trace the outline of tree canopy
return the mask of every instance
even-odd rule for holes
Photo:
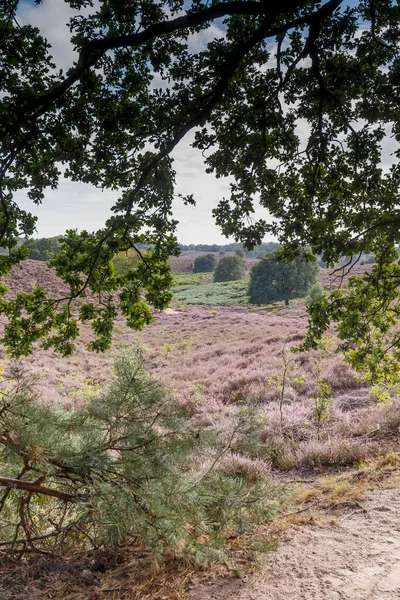
[[[141,327],[152,319],[148,304],[162,309],[170,299],[171,274],[165,260],[178,252],[172,208],[175,177],[171,153],[189,131],[195,131],[194,145],[204,158],[207,170],[218,177],[231,176],[231,196],[220,199],[213,213],[224,234],[251,248],[270,233],[284,246],[283,257],[291,260],[307,247],[331,267],[340,257],[374,253],[377,263],[362,280],[350,280],[350,290],[340,288],[311,305],[310,345],[324,332],[332,319],[338,321],[338,331],[354,365],[382,364],[391,348],[390,370],[397,373],[400,356],[400,337],[395,328],[400,305],[397,245],[400,237],[399,174],[400,8],[395,0],[326,0],[288,0],[168,1],[64,0],[76,12],[69,24],[78,59],[65,73],[55,66],[50,46],[35,26],[18,23],[18,0],[3,0],[0,7],[0,246],[9,248],[8,254],[0,256],[0,275],[26,256],[27,249],[17,246],[16,237],[32,235],[36,219],[15,202],[14,192],[24,189],[35,204],[42,202],[46,189],[57,187],[61,174],[73,180],[91,183],[102,189],[119,190],[119,197],[104,228],[95,232],[69,231],[53,264],[70,289],[69,297],[54,301],[41,288],[10,301],[1,300],[0,311],[9,318],[3,339],[15,356],[29,353],[35,340],[64,353],[72,352],[79,320],[92,322],[94,334],[91,349],[102,350],[110,345],[113,320],[119,308],[133,327]],[[133,248],[141,259],[131,272],[119,276],[112,268],[113,255]],[[253,219],[256,201],[267,210],[265,219]],[[71,300],[84,296],[77,314]],[[138,244],[148,244],[151,249],[142,257]],[[195,197],[188,194],[181,202],[195,203]]]
[[[236,255],[230,256],[225,256],[220,259],[215,269],[214,274],[214,282],[218,282],[235,281],[244,278],[246,271],[246,263],[243,257]]]
[[[217,264],[217,260],[214,254],[207,253],[209,254],[202,255],[195,258],[193,265],[193,273],[212,272],[215,268]]]
[[[288,262],[279,262],[277,253],[272,253],[264,256],[264,258],[252,267],[250,276],[249,293],[250,302],[256,304],[265,304],[281,300],[285,300],[286,305],[292,299],[305,296],[311,287],[316,281],[319,269],[318,265],[314,261],[305,262],[300,255],[294,261]]]
[[[50,260],[53,255],[57,253],[60,249],[60,244],[59,237],[50,238],[28,239],[23,242],[29,251],[28,258],[34,260],[42,261],[46,261]]]

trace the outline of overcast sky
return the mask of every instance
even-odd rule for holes
[[[183,244],[198,243],[228,243],[214,222],[210,212],[229,191],[228,179],[217,179],[212,175],[206,173],[200,152],[189,145],[194,134],[188,134],[173,153],[177,184],[176,193],[189,194],[194,193],[197,207],[185,206],[177,197],[174,207],[174,216],[179,221],[178,240]],[[110,208],[118,197],[118,192],[101,191],[90,185],[72,182],[62,178],[57,190],[48,190],[42,205],[36,208],[23,191],[16,193],[15,198],[20,205],[39,217],[37,225],[37,235],[47,237],[64,233],[67,228],[87,229],[91,231],[101,228],[108,217]],[[63,0],[44,0],[42,4],[36,6],[33,0],[25,0],[20,5],[18,19],[21,24],[29,23],[39,28],[52,46],[52,52],[57,66],[65,70],[69,68],[76,56],[72,49],[69,31],[65,24],[74,13]],[[192,39],[193,51],[197,50],[216,35],[223,35],[214,23],[209,29],[201,33],[201,38]],[[257,214],[265,218],[265,212],[258,209]]]

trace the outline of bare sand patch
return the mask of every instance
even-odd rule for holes
[[[368,511],[344,515],[338,527],[316,524],[291,529],[280,544],[278,550],[270,555],[262,571],[242,579],[232,577],[194,581],[187,595],[188,600],[359,600],[394,600],[400,598],[400,489],[391,489],[372,492],[363,504]]]

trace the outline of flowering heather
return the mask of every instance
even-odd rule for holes
[[[320,274],[321,282],[324,288],[328,290],[336,288],[340,286],[345,286],[347,283],[349,277],[356,276],[361,276],[368,273],[372,270],[373,265],[370,264],[366,265],[362,265],[358,263],[349,268],[348,267],[343,270],[333,269],[321,269]]]
[[[294,466],[338,463],[347,464],[377,451],[378,443],[389,449],[400,430],[400,407],[396,400],[388,406],[377,403],[362,380],[344,363],[341,355],[329,351],[320,359],[322,375],[329,387],[333,400],[327,417],[322,424],[320,441],[316,439],[316,419],[313,398],[315,394],[316,358],[312,352],[295,354],[284,392],[281,423],[279,408],[280,389],[279,377],[282,372],[282,350],[302,341],[307,322],[304,305],[298,304],[277,312],[258,310],[248,307],[192,307],[178,310],[173,308],[155,314],[155,321],[141,332],[134,332],[127,328],[122,317],[118,319],[113,348],[103,355],[87,352],[86,345],[90,338],[90,329],[83,328],[74,356],[64,358],[51,351],[39,350],[23,361],[36,376],[40,400],[45,403],[83,407],[86,397],[98,394],[109,378],[114,355],[138,341],[147,349],[147,368],[174,392],[176,400],[187,410],[195,427],[230,431],[239,410],[249,404],[256,405],[258,412],[257,444],[245,452],[248,460],[262,460],[286,468]],[[43,263],[26,260],[26,264],[16,268],[6,282],[14,292],[30,289],[32,283],[49,286],[53,295],[64,293],[59,280]],[[256,472],[260,463],[256,462],[251,468]]]
[[[251,459],[240,454],[233,453],[223,456],[219,462],[217,463],[216,470],[226,475],[239,475],[243,476],[250,481],[255,481],[259,479],[266,478],[270,475],[271,469],[270,464],[265,461],[258,458]]]

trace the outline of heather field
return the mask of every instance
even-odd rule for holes
[[[194,427],[229,430],[239,412],[249,411],[252,426],[248,447],[232,448],[236,461],[241,456],[247,468],[259,468],[262,460],[263,468],[285,469],[348,465],[393,447],[400,423],[400,406],[396,400],[387,405],[378,402],[365,384],[344,362],[340,354],[335,353],[335,342],[332,338],[323,352],[290,353],[289,349],[302,341],[307,321],[304,301],[298,300],[286,308],[278,304],[263,310],[247,306],[190,306],[176,301],[169,310],[155,313],[155,322],[140,332],[132,332],[119,318],[112,350],[104,354],[94,354],[85,348],[91,333],[83,327],[74,356],[64,358],[50,351],[39,350],[21,362],[34,374],[41,401],[52,405],[59,402],[68,406],[84,406],[85,398],[99,393],[109,378],[114,355],[137,343],[145,345],[147,368],[172,391],[177,401],[188,410]],[[16,267],[7,282],[13,292],[28,290],[35,283],[48,286],[54,296],[64,291],[57,277],[42,263],[27,260],[23,266]],[[202,274],[178,276],[175,283],[183,289],[187,283],[182,278],[191,278],[191,288],[206,289],[211,285],[223,287],[227,284],[209,284]],[[319,405],[318,392],[321,379],[328,385],[331,397],[324,407]],[[237,286],[244,286],[243,282],[233,282]]]
[[[370,590],[382,591],[382,599],[394,600],[400,587],[396,566],[400,558],[400,547],[392,529],[400,517],[397,489],[400,460],[397,451],[400,422],[400,404],[396,398],[387,404],[379,403],[359,375],[353,373],[336,350],[335,336],[328,336],[324,348],[315,352],[290,352],[302,341],[307,323],[305,300],[298,299],[285,308],[281,302],[268,307],[191,305],[175,299],[169,309],[154,314],[155,321],[141,332],[132,332],[119,317],[111,351],[99,355],[85,349],[91,332],[83,327],[74,356],[64,358],[51,351],[39,350],[19,362],[33,375],[40,403],[54,408],[61,404],[66,409],[84,410],[87,399],[100,396],[108,383],[115,356],[140,343],[145,350],[146,368],[168,388],[178,404],[186,409],[195,437],[211,431],[230,441],[217,463],[212,454],[200,468],[207,470],[211,466],[224,475],[244,477],[248,484],[267,481],[276,517],[260,526],[252,539],[228,538],[233,562],[202,571],[173,561],[158,566],[140,546],[122,550],[116,565],[114,555],[105,550],[15,564],[0,572],[0,596],[17,600],[25,600],[27,585],[34,600],[109,600],[199,600],[240,598],[244,600],[278,600],[290,597],[320,600],[339,597],[348,600],[367,598]],[[56,275],[41,262],[28,261],[16,268],[6,282],[12,294],[30,290],[33,285],[45,285],[55,298],[65,291]],[[175,293],[188,287],[202,289],[211,286],[210,275],[176,274]],[[268,549],[279,541],[279,548],[263,567],[255,569],[248,548],[254,547]],[[323,274],[324,286],[329,287],[334,277]],[[0,364],[5,370],[10,362],[4,352]],[[384,503],[390,503],[389,513],[381,512]],[[242,435],[234,435],[240,421]],[[379,488],[371,497],[369,490]]]

